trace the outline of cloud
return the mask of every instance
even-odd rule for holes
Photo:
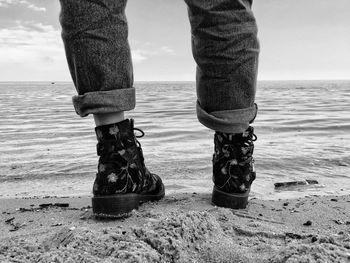
[[[15,80],[20,79],[33,80],[62,79],[69,79],[67,63],[64,52],[64,48],[60,33],[60,30],[51,25],[35,21],[28,21],[14,20],[12,26],[5,28],[0,28],[0,70],[3,80]],[[159,59],[163,57],[175,55],[175,52],[171,47],[163,45],[157,45],[153,43],[142,42],[132,43],[132,56],[134,64],[142,64],[144,61],[152,59]]]
[[[161,52],[166,54],[175,55],[175,51],[169,47],[167,46],[162,46],[160,49]]]
[[[41,50],[49,48],[56,48],[60,46],[57,42],[61,43],[60,38],[60,32],[52,26],[43,24],[39,22],[29,21],[20,21],[15,21],[15,25],[9,28],[4,28],[0,29],[0,45],[1,49],[6,49],[8,50],[17,49],[18,46],[27,46],[34,50],[35,49]]]
[[[45,74],[49,71],[54,69],[58,69],[62,70],[67,68],[65,59],[64,50],[59,30],[55,29],[53,26],[31,21],[21,22],[23,21],[16,21],[14,27],[0,29],[0,72],[8,72],[2,77],[13,78],[17,75],[21,77],[25,75],[27,79],[35,78],[29,74],[36,73],[35,79],[45,78]]]
[[[139,49],[137,50],[132,50],[132,59],[134,63],[141,63],[145,60],[147,59],[148,55],[148,54],[145,50],[141,50]]]
[[[0,0],[0,7],[7,8],[13,5],[22,5],[28,8],[29,9],[36,11],[42,12],[46,12],[46,8],[44,7],[40,7],[32,3],[31,3],[27,0]]]
[[[155,57],[163,56],[167,55],[171,55],[171,56],[176,54],[174,50],[171,48],[167,46],[157,46],[154,44],[148,42],[143,44],[143,46],[140,42],[136,41],[131,41],[132,44],[132,48],[131,48],[133,63],[137,64],[141,63],[146,60]],[[138,46],[142,46],[140,47],[136,47]]]

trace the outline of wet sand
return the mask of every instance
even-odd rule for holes
[[[161,202],[143,204],[138,211],[134,211],[131,217],[119,220],[98,220],[92,216],[89,197],[53,198],[55,197],[38,198],[0,199],[0,262],[350,262],[350,196],[312,196],[296,199],[271,201],[251,199],[247,210],[233,210],[214,207],[210,203],[210,194],[196,193],[167,195]]]

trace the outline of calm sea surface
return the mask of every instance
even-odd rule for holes
[[[252,189],[252,197],[270,199],[308,195],[343,194],[350,194],[350,81],[294,81],[292,82],[260,82],[257,95],[259,113],[254,125],[258,139],[255,152],[256,166],[258,177]],[[0,197],[57,195],[61,196],[90,194],[97,164],[96,145],[93,122],[91,117],[81,118],[75,114],[70,97],[76,93],[71,83],[36,83],[2,82],[0,86]],[[211,161],[213,150],[213,132],[198,123],[195,112],[195,84],[191,82],[183,83],[162,83],[136,83],[138,102],[137,107],[134,111],[127,113],[127,117],[133,117],[137,127],[145,130],[146,136],[140,139],[148,168],[159,174],[164,180],[169,194],[180,192],[210,192],[212,187],[211,178]],[[275,182],[316,179],[320,184],[277,190],[273,189]]]

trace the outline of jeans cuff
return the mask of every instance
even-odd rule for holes
[[[82,95],[73,96],[72,99],[73,103],[76,113],[82,117],[84,117],[90,114],[112,113],[113,112],[126,111],[134,109],[136,101],[135,94],[135,88],[128,88],[126,89],[119,89],[104,91],[88,92]]]
[[[209,128],[216,131],[227,133],[241,133],[245,131],[249,126],[249,124],[253,122],[257,114],[258,107],[256,103],[254,106],[248,108],[232,110],[216,111],[208,113],[201,107],[198,101],[196,106],[197,112],[197,116],[200,123]]]

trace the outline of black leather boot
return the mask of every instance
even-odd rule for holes
[[[133,119],[127,120],[114,124],[95,127],[98,142],[97,147],[97,154],[100,156],[98,166],[98,171],[93,188],[93,196],[92,201],[93,213],[99,217],[108,217],[115,218],[127,216],[133,209],[137,209],[142,202],[153,201],[159,200],[165,196],[164,186],[160,177],[155,174],[151,174],[145,166],[141,146],[134,133],[134,129],[142,133],[141,138],[144,134],[143,131],[134,127]]]

